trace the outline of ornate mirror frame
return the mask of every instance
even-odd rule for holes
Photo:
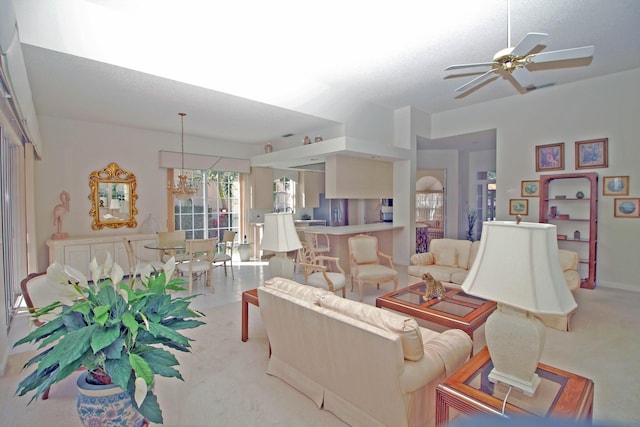
[[[91,192],[88,197],[91,202],[91,209],[88,215],[93,216],[92,229],[99,230],[105,227],[113,229],[123,227],[135,228],[137,224],[135,216],[138,212],[135,206],[135,202],[138,197],[136,193],[136,179],[135,175],[121,168],[115,163],[111,163],[104,169],[92,172],[89,176],[89,184]]]

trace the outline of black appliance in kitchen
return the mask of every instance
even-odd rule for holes
[[[382,199],[381,201],[380,220],[383,222],[393,222],[393,199]]]
[[[324,193],[320,193],[320,202],[319,207],[313,209],[313,216],[314,220],[326,220],[328,226],[343,226],[348,225],[348,199],[327,199]]]

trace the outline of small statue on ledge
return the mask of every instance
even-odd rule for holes
[[[53,210],[54,226],[57,226],[57,232],[52,234],[52,240],[60,240],[68,238],[68,233],[62,232],[63,218],[64,214],[69,210],[70,204],[70,196],[68,192],[62,191],[60,194],[60,199],[62,203],[55,206]]]
[[[434,298],[438,298],[440,301],[444,297],[446,290],[440,281],[435,279],[430,273],[424,273],[422,278],[426,285],[426,292],[423,298],[426,302]]]

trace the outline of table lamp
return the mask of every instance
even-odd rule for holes
[[[300,249],[302,245],[299,239],[293,219],[292,213],[272,213],[264,215],[264,232],[261,244],[261,249],[275,252],[277,254],[269,260],[269,269],[272,277],[280,277],[292,279],[294,274],[294,262],[287,257],[287,252]]]
[[[478,254],[462,286],[466,293],[497,302],[497,309],[487,320],[485,327],[485,336],[490,355],[494,366],[488,377],[491,382],[500,382],[518,389],[528,396],[533,396],[540,380],[535,372],[544,346],[545,338],[545,327],[533,314],[567,314],[576,308],[576,303],[566,284],[559,260],[556,225],[507,221],[484,222]]]

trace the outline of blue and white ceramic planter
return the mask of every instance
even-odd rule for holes
[[[107,385],[95,385],[87,383],[86,379],[89,373],[85,371],[77,379],[78,392],[77,401],[77,407],[78,413],[82,422],[85,427],[140,427],[145,425],[145,419],[135,408],[132,402],[131,396],[128,392],[113,384]]]

